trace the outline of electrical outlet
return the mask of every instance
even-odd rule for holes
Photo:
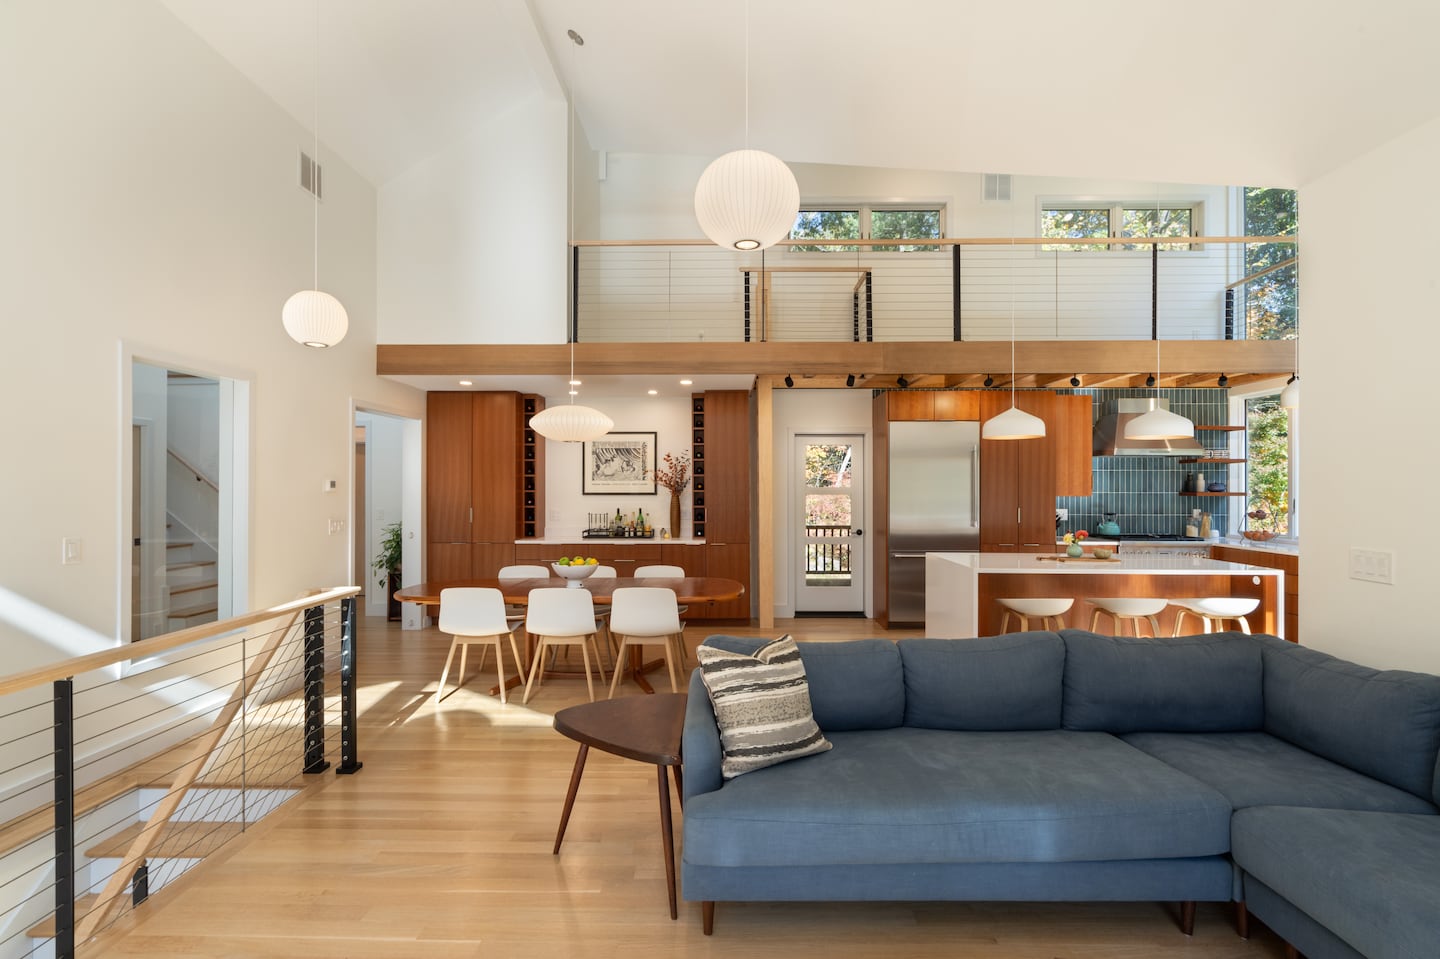
[[[1068,521],[1068,508],[1057,508],[1055,510],[1057,522],[1064,522]]]
[[[1356,580],[1390,585],[1394,585],[1394,551],[1366,549],[1351,547],[1349,554],[1349,577]]]

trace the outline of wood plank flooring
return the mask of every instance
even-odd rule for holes
[[[495,675],[491,662],[464,686],[437,708],[432,700],[449,641],[435,630],[405,632],[378,619],[361,620],[359,666],[363,692],[359,750],[365,767],[353,777],[322,773],[323,785],[298,797],[82,949],[81,956],[214,957],[487,957],[769,957],[841,959],[882,956],[969,959],[1140,959],[1171,954],[1196,959],[1253,959],[1283,956],[1283,945],[1257,921],[1249,942],[1236,938],[1226,905],[1200,904],[1194,938],[1178,933],[1172,905],[1152,903],[799,903],[718,905],[714,937],[701,935],[699,905],[682,902],[679,921],[668,919],[653,768],[592,751],[561,854],[552,857],[551,847],[576,747],[550,727],[553,711],[586,699],[581,677],[550,679],[524,707],[516,696],[505,707],[487,693]],[[832,640],[913,633],[884,631],[866,620],[782,620],[775,630],[690,625],[689,646],[716,632]],[[650,676],[668,690],[663,668]],[[626,681],[623,695],[640,694]]]

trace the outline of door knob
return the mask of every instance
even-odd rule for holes
[[[863,529],[854,529],[852,535],[858,536],[863,536],[864,534]]]

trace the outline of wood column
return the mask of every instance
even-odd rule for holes
[[[755,585],[758,621],[760,627],[765,629],[774,628],[774,574],[775,527],[774,516],[773,392],[772,377],[761,376],[757,378],[756,468],[756,536],[754,540],[758,553],[758,565]]]

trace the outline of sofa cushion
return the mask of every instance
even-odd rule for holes
[[[702,678],[715,712],[723,750],[722,775],[727,779],[790,760],[815,754],[832,748],[814,721],[804,667],[793,639],[786,634],[748,655],[706,646],[697,651]]]
[[[1369,959],[1432,959],[1440,937],[1440,817],[1293,807],[1255,807],[1237,811],[1233,821],[1233,856],[1238,866],[1326,927]]]
[[[1265,713],[1262,695],[1262,661],[1260,647],[1243,634],[1226,633],[1162,639],[1105,636],[1079,630],[1062,631],[1065,649],[1063,724],[1066,729],[1106,731],[1119,734],[1137,731],[1196,732],[1255,730],[1262,728]]]
[[[1065,646],[1055,633],[1029,632],[974,639],[904,639],[897,642],[904,666],[905,702],[904,724],[910,727],[959,730],[1025,730],[1056,729],[1060,727]]]
[[[1435,765],[1440,746],[1440,677],[1407,671],[1371,669],[1271,637],[1256,637],[1264,656],[1265,730],[1303,748],[1427,799],[1435,798]]]
[[[1259,805],[1307,806],[1410,813],[1434,813],[1436,808],[1421,798],[1318,756],[1264,732],[1202,733],[1127,733],[1121,739],[1218,790],[1237,808]]]
[[[903,671],[900,654],[894,641],[886,639],[867,639],[841,642],[797,642],[810,687],[810,698],[816,722],[824,730],[885,729],[902,725],[905,709]],[[751,655],[767,641],[760,639],[712,634],[703,644]]]
[[[732,866],[971,862],[1061,862],[1210,856],[1228,851],[1230,804],[1216,791],[1109,735],[1058,730],[1025,732],[956,732],[903,727],[889,730],[832,733],[832,751],[726,782],[720,790],[690,797],[684,809],[684,861],[695,865]]]

